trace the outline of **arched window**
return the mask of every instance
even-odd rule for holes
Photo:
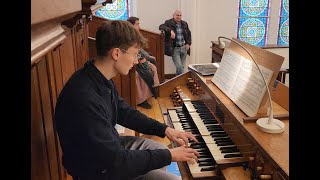
[[[281,0],[280,16],[279,21],[278,39],[277,42],[278,45],[289,45],[289,0]]]
[[[238,28],[237,37],[238,39],[246,42],[253,45],[262,46],[266,44],[267,42],[267,34],[269,22],[269,18],[270,0],[239,0],[239,7],[238,24]]]
[[[111,20],[127,20],[129,16],[129,11],[130,3],[129,5],[130,0],[116,0],[111,4],[107,4],[100,9],[95,12],[95,15],[98,16]]]

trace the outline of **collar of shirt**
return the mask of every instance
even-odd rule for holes
[[[85,69],[90,73],[92,73],[93,77],[98,84],[101,84],[97,86],[100,87],[102,92],[104,92],[108,91],[110,94],[114,87],[112,80],[110,80],[106,79],[103,75],[96,67],[93,63],[94,60],[90,60],[85,63]],[[105,86],[101,86],[102,83],[106,85]]]

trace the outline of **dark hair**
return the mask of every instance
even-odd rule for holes
[[[127,21],[129,21],[133,26],[138,19],[139,21],[139,18],[137,17],[132,16],[128,18]]]
[[[126,21],[122,20],[116,20],[110,21],[112,20],[104,22],[97,30],[96,33],[96,44],[97,56],[106,56],[107,52],[109,52],[112,48],[116,48],[116,47],[124,49],[127,49],[132,46],[136,44],[139,47],[145,47],[147,43],[147,41],[133,26],[133,25]]]

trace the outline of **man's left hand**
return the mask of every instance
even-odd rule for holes
[[[192,133],[188,132],[179,131],[175,129],[168,127],[167,127],[165,131],[165,134],[169,140],[173,141],[177,143],[182,146],[188,147],[188,139],[192,139],[193,141],[198,142],[194,135]]]
[[[189,44],[186,44],[186,50],[189,50],[190,46]]]

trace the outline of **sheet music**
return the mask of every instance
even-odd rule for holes
[[[266,92],[266,87],[262,77],[254,62],[240,55],[229,49],[225,49],[225,51],[221,60],[220,66],[216,73],[212,78],[212,82],[216,84],[219,89],[223,92],[245,113],[249,116],[255,116],[257,113],[261,104],[263,98]],[[259,66],[266,80],[267,84],[269,84],[272,77],[273,71],[260,65]]]
[[[249,116],[255,116],[258,111],[261,104],[263,98],[266,92],[266,87],[264,83],[263,79],[259,71],[253,61],[243,58],[243,62],[236,80],[231,93],[230,94],[230,99],[236,104]],[[272,76],[272,71],[264,67],[259,65],[259,67],[263,73],[268,85],[270,81]]]
[[[239,73],[242,62],[242,56],[229,49],[225,49],[223,56],[219,65],[219,69],[216,72],[212,79],[212,82],[216,84],[228,97],[231,93],[231,89],[236,80],[237,76]]]

